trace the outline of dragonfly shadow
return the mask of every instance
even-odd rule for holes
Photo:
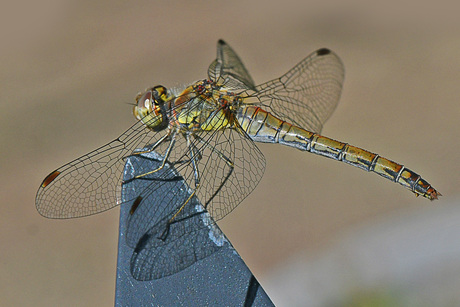
[[[196,197],[190,197],[192,191],[175,168],[168,163],[159,171],[139,178],[134,177],[158,168],[161,164],[162,157],[154,152],[146,152],[141,154],[128,157],[124,171],[124,183],[122,187],[123,205],[132,207],[127,220],[126,244],[134,249],[130,263],[132,276],[138,280],[148,280],[157,279],[177,273],[216,252],[228,242],[216,225],[215,222]],[[177,213],[184,203],[187,204]]]

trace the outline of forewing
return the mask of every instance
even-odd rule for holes
[[[245,197],[251,193],[261,179],[265,166],[265,158],[253,142],[237,129],[203,131],[190,136],[189,141],[181,135],[176,135],[176,141],[164,169],[144,177],[133,180],[123,186],[125,193],[132,193],[126,197],[132,200],[137,194],[141,202],[135,204],[128,220],[128,227],[126,236],[127,244],[135,249],[131,263],[132,272],[136,279],[146,280],[158,278],[175,273],[212,254],[222,246],[216,240],[219,236],[213,222],[222,218],[233,210]],[[130,166],[124,172],[132,176],[144,172],[138,164],[143,158],[158,165],[162,159],[161,155],[155,158],[143,155],[130,157]]]
[[[229,213],[248,195],[255,189],[263,175],[265,168],[265,159],[262,153],[251,139],[245,135],[241,128],[237,127],[234,129],[228,129],[215,131],[211,133],[199,135],[202,139],[195,144],[201,149],[201,153],[203,157],[202,161],[199,165],[199,171],[201,175],[198,198],[204,202],[205,208],[215,220],[219,220]]]
[[[279,78],[262,84],[257,86],[254,92],[248,91],[247,94],[255,99],[265,108],[276,116],[283,120],[289,121],[305,129],[319,133],[322,129],[323,125],[330,116],[336,107],[340,98],[344,76],[344,67],[338,56],[333,52],[328,49],[323,48],[316,51],[303,60],[285,74]],[[251,98],[247,101],[253,101]]]
[[[130,218],[127,237],[129,246],[135,246],[142,236],[146,232],[157,224],[164,218],[170,219],[181,210],[175,219],[180,219],[186,217],[190,211],[182,209],[183,205],[190,206],[187,200],[191,193],[197,198],[204,210],[208,211],[214,220],[218,220],[224,217],[240,204],[243,199],[252,192],[262,178],[265,167],[265,158],[253,141],[235,129],[226,129],[222,130],[204,131],[190,136],[190,141],[181,135],[176,135],[176,141],[169,155],[165,168],[159,171],[135,180],[143,181],[142,186],[135,191],[129,191],[130,195],[128,199],[142,198],[142,202]],[[150,168],[143,169],[141,163],[149,163],[148,158],[144,155],[130,158],[130,171],[124,171],[135,175],[146,171]],[[165,151],[159,148],[161,158],[157,156],[156,161],[163,160],[162,156]],[[186,188],[176,184],[176,181],[183,181]],[[123,189],[128,189],[128,185],[124,185]]]
[[[174,168],[171,163],[166,163],[164,167],[155,172],[139,178],[132,180],[135,176],[157,169],[161,166],[164,156],[154,151],[128,157],[124,172],[123,199],[127,201],[134,199],[127,222],[127,229],[125,233],[126,243],[134,249],[133,255],[131,259],[131,271],[134,278],[140,280],[147,280],[156,279],[176,273],[219,250],[223,245],[225,240],[214,224],[208,213],[204,211],[197,197],[193,197],[186,203],[193,192],[185,183],[184,177],[177,171],[176,166],[185,174],[190,162],[178,163]],[[176,151],[171,152],[170,159],[180,161],[184,157],[176,156],[187,152],[181,148],[186,144],[178,137]],[[181,206],[186,204],[171,222],[173,215],[178,212]],[[158,152],[164,152],[162,148],[158,148]]]
[[[121,188],[121,175],[125,162],[123,158],[129,156],[134,150],[156,142],[164,133],[156,133],[146,129],[142,122],[138,122],[113,141],[64,165],[46,177],[36,193],[36,208],[41,215],[51,218],[72,218],[92,215],[109,209],[117,205],[117,201]]]
[[[254,90],[255,86],[254,82],[240,59],[230,46],[226,44],[223,40],[219,40],[217,44],[217,58],[211,64],[208,69],[208,75],[210,79],[220,84],[223,84],[230,89],[250,89]]]

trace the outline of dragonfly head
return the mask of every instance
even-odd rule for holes
[[[155,131],[159,131],[165,129],[168,125],[168,121],[166,104],[172,97],[168,95],[167,89],[163,86],[154,86],[156,87],[150,88],[143,93],[138,94],[136,97],[136,103],[133,109],[133,113],[136,118],[141,121],[149,128]]]

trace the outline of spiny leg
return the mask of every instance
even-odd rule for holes
[[[194,137],[213,152],[216,153],[219,157],[221,159],[229,166],[229,170],[223,181],[220,184],[208,201],[207,201],[205,205],[205,210],[209,204],[219,192],[225,184],[231,175],[234,169],[234,164],[231,160],[231,159],[215,148],[211,146],[204,140],[200,137],[196,135],[194,135]]]
[[[182,165],[189,163],[192,161],[192,157],[195,156],[196,161],[197,160],[201,160],[201,153],[200,153],[198,148],[192,143],[189,143],[187,135],[183,134],[187,141],[187,146],[189,147],[191,146],[194,152],[194,155],[193,154],[190,154],[190,158],[186,157],[186,154],[183,154],[180,158],[179,160],[173,161],[169,161],[169,163],[171,166]]]
[[[196,193],[196,192],[200,185],[200,174],[197,165],[197,160],[200,160],[202,156],[198,149],[190,140],[190,136],[187,134],[186,136],[189,153],[191,157],[190,161],[191,161],[195,179],[195,187],[193,191],[177,211],[167,222],[166,227],[164,231],[161,235],[159,239],[165,241],[169,233],[171,223],[179,222],[175,219],[178,215],[185,207]],[[179,220],[184,220],[189,217],[187,217]],[[195,215],[193,213],[190,217]]]
[[[195,189],[200,183],[200,176],[197,165],[197,160],[201,160],[202,156],[198,149],[190,140],[190,135],[187,135],[186,137],[189,150],[191,156],[191,160],[193,168],[195,179]]]
[[[152,152],[162,143],[172,134],[168,133],[167,133],[158,140],[150,149],[142,151],[136,151],[131,154],[128,156],[127,157],[138,155],[139,155]]]
[[[168,147],[161,162],[161,165],[157,168],[151,171],[138,175],[137,175],[130,180],[133,180],[138,179],[143,177],[154,173],[159,171],[159,170],[163,169],[167,161],[174,146],[176,139],[175,141],[176,132],[172,132],[171,139]],[[162,137],[151,149],[138,153],[135,154],[146,153],[153,151],[156,146],[157,148],[159,144],[165,140],[166,140],[166,137]]]

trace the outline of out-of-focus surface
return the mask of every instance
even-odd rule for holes
[[[332,244],[309,260],[305,262],[305,255],[300,253],[291,258],[289,262],[272,271],[267,277],[265,288],[272,296],[272,300],[286,306],[379,306],[383,307],[432,306],[460,306],[460,260],[460,244],[454,244],[458,241],[460,208],[458,200],[436,209],[426,207],[416,212],[409,210],[405,212],[401,210],[351,228],[341,235],[337,236]]]
[[[324,158],[273,145],[260,146],[267,159],[267,169],[260,185],[237,209],[219,224],[262,284],[296,255],[310,265],[348,230],[362,223],[370,224],[381,215],[407,216],[420,210],[439,210],[458,199],[460,178],[458,118],[460,114],[460,23],[457,17],[458,7],[448,3],[385,2],[376,7],[363,1],[316,3],[301,1],[174,2],[168,3],[145,1],[49,1],[39,2],[28,1],[3,3],[0,18],[1,49],[0,54],[1,201],[0,212],[0,305],[112,305],[114,297],[118,218],[117,209],[89,218],[61,221],[48,220],[39,216],[34,207],[35,192],[44,177],[59,166],[115,138],[134,122],[130,106],[137,92],[151,85],[179,86],[206,77],[206,69],[215,57],[215,45],[219,38],[225,39],[241,57],[257,84],[280,76],[312,51],[322,47],[332,48],[342,59],[346,68],[344,91],[338,108],[323,130],[324,135],[362,147],[403,164],[419,173],[444,195],[439,202],[431,203],[382,178]],[[437,240],[459,247],[460,241],[446,236],[438,238],[427,237],[421,245],[430,246]],[[426,227],[440,228],[439,223],[428,223]],[[399,229],[404,229],[404,221],[398,220]]]

